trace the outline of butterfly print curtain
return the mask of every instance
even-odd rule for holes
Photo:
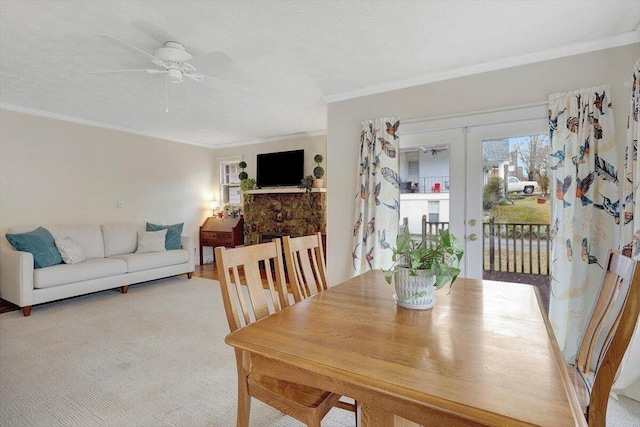
[[[639,111],[640,103],[640,59],[635,63],[632,75],[632,79],[630,106],[627,125],[622,203],[621,222],[621,249],[624,254],[640,260],[640,207],[638,203],[640,179],[640,166],[638,162],[638,141],[640,137]],[[640,343],[640,320],[639,320],[627,352],[621,365],[619,377],[613,387],[615,393],[624,395],[640,401]]]
[[[624,187],[623,195],[622,210],[625,220],[620,222],[622,235],[621,240],[622,252],[626,255],[640,260],[640,214],[636,200],[638,196],[638,185],[640,185],[640,166],[637,161],[638,146],[638,139],[640,139],[639,113],[640,93],[640,60],[638,60],[635,65],[634,69],[627,132],[625,152]]]
[[[399,222],[400,181],[398,152],[399,142],[398,130],[400,123],[399,118],[383,118],[363,122],[360,141],[360,152],[357,181],[357,193],[355,197],[355,215],[353,227],[352,260],[355,275],[365,272],[371,269],[389,268],[391,264],[391,245],[395,244]]]
[[[551,142],[551,190],[553,196],[551,222],[552,232],[550,302],[549,317],[566,361],[573,361],[598,292],[608,251],[618,247],[619,224],[624,221],[619,193],[621,175],[618,166],[618,153],[614,131],[614,117],[608,85],[551,95],[549,99],[549,119]]]

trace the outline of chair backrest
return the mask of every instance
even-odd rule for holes
[[[292,238],[284,235],[283,240],[287,270],[291,292],[293,293],[295,302],[299,302],[304,299],[316,294],[328,288],[326,273],[326,269],[321,232],[313,235]]]
[[[608,399],[616,374],[633,334],[640,310],[640,274],[637,270],[637,261],[622,255],[616,251],[610,251],[598,296],[576,357],[575,365],[579,372],[592,386],[587,416],[590,425],[605,425]]]
[[[267,243],[229,249],[222,247],[215,247],[217,269],[227,318],[231,332],[282,309],[288,306],[289,302],[287,297],[281,243],[279,238]],[[269,289],[265,289],[261,269],[261,264],[263,268],[263,274]],[[267,303],[270,296],[271,306]],[[239,267],[241,267],[243,275],[240,274]]]

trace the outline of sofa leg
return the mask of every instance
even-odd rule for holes
[[[187,274],[187,278],[190,279],[192,278],[193,274],[193,272],[188,272]]]
[[[26,306],[22,308],[23,312],[23,316],[26,317],[30,316],[32,308],[32,306]]]
[[[128,289],[129,285],[125,285],[121,287],[121,292],[122,294],[126,294],[128,291]]]

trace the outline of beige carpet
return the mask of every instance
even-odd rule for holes
[[[214,426],[235,426],[236,390],[235,361],[232,350],[223,340],[228,331],[218,283],[208,279],[179,277],[132,286],[127,295],[108,291],[34,307],[32,315],[25,319],[20,311],[0,314],[0,426]],[[251,425],[257,427],[277,427],[300,426],[298,422],[255,400],[252,405]],[[640,402],[635,414],[624,410],[620,402],[611,402],[609,427],[640,426]],[[323,427],[355,426],[354,414],[335,408],[324,420]]]

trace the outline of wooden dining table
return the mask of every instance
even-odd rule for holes
[[[564,363],[546,314],[541,310],[532,285],[459,278],[451,289],[443,288],[435,292],[437,300],[434,308],[427,310],[411,310],[396,306],[393,298],[394,287],[386,283],[380,270],[371,270],[232,333],[226,337],[227,344],[250,353],[253,371],[335,392],[356,399],[360,408],[359,420],[362,426],[422,425],[444,426],[477,425],[512,426],[586,426],[585,420],[567,374]]]

